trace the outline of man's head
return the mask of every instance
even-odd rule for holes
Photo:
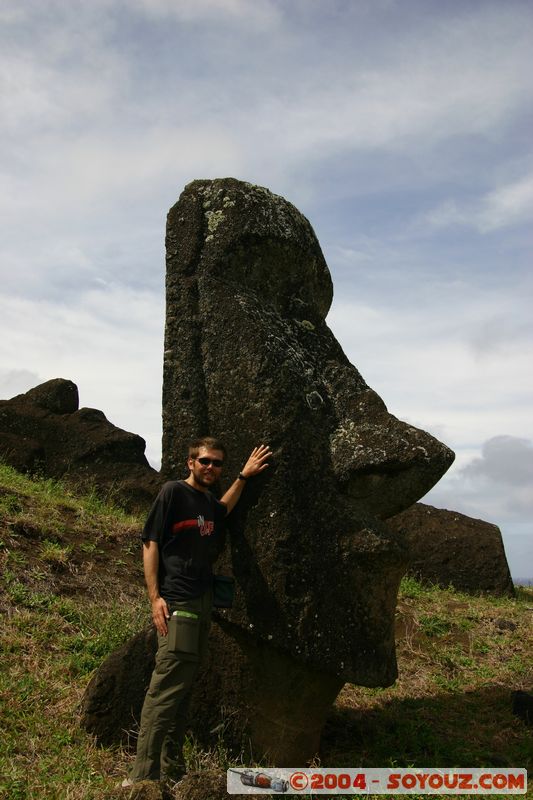
[[[219,440],[213,437],[201,437],[189,443],[187,464],[190,471],[189,477],[187,480],[194,488],[204,490],[212,486],[219,478],[226,455],[226,450],[224,444]]]
[[[218,439],[209,436],[205,436],[196,439],[190,442],[188,448],[188,457],[193,459],[198,457],[202,448],[205,449],[218,450],[223,454],[222,459],[223,461],[226,457],[227,453],[224,444]]]

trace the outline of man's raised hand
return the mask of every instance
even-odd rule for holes
[[[267,459],[273,455],[268,445],[261,444],[257,447],[255,447],[243,468],[241,472],[244,478],[248,478],[258,474],[268,467],[268,463]]]

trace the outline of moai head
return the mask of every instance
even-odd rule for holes
[[[248,483],[241,501],[228,520],[231,536],[231,566],[237,582],[236,604],[228,616],[228,623],[316,668],[363,685],[387,685],[396,677],[393,625],[397,588],[407,559],[403,542],[389,533],[381,521],[413,504],[434,485],[453,461],[453,452],[428,434],[396,419],[349,361],[324,320],[332,300],[332,279],[310,223],[290,203],[262,188],[230,179],[189,183],[167,218],[167,301],[163,401],[163,472],[170,477],[180,471],[189,438],[205,433],[222,438],[229,450],[224,480],[233,481],[253,446],[267,442],[275,453],[268,470]]]

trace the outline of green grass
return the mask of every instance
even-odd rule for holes
[[[99,749],[79,727],[78,710],[82,695],[91,674],[104,658],[147,623],[147,610],[140,566],[138,534],[143,521],[98,498],[92,493],[79,497],[56,480],[33,480],[0,464],[0,566],[3,578],[0,594],[0,704],[2,711],[0,758],[0,797],[8,800],[85,799],[115,797],[114,786],[127,767],[128,753]]]
[[[442,766],[533,767],[533,748],[531,729],[511,714],[511,692],[516,689],[532,690],[533,686],[533,590],[520,590],[515,598],[492,598],[462,594],[453,590],[419,585],[411,577],[402,582],[398,607],[398,648],[399,680],[389,689],[375,690],[346,685],[337,701],[335,712],[327,727],[322,762],[332,766],[355,764],[368,767],[409,766]]]
[[[45,539],[40,546],[40,556],[43,561],[62,566],[67,564],[72,548],[71,546],[62,546],[58,543]]]
[[[78,726],[78,707],[88,678],[105,657],[147,622],[143,590],[139,590],[138,603],[122,602],[120,597],[102,597],[100,603],[80,604],[73,600],[50,595],[37,606],[34,597],[18,598],[17,611],[3,624],[1,637],[2,669],[0,676],[0,702],[2,706],[2,746],[0,750],[0,797],[11,798],[96,798],[109,796],[114,782],[111,777],[119,764],[125,769],[125,754],[95,748],[91,739]]]
[[[56,481],[30,479],[0,465],[0,566],[3,578],[0,593],[0,798],[7,800],[108,800],[119,797],[115,788],[131,764],[132,754],[121,748],[99,748],[79,726],[79,706],[86,684],[102,660],[148,621],[148,607],[143,586],[138,535],[142,521],[91,495],[79,498]],[[532,731],[510,713],[510,694],[513,689],[533,689],[533,590],[518,590],[516,598],[475,597],[406,579],[402,582],[397,614],[399,678],[393,687],[373,690],[347,684],[341,692],[324,731],[320,763],[328,767],[478,766],[527,767],[531,772],[533,761]],[[252,766],[244,754],[231,754],[225,746],[223,728],[214,735],[212,752],[204,752],[190,739],[185,752],[190,769],[224,769],[237,763]]]
[[[32,507],[32,501],[38,501],[42,510],[47,509],[52,515],[52,521],[60,521],[59,511],[72,510],[80,520],[96,517],[102,522],[112,520],[127,522],[137,518],[123,510],[119,505],[114,503],[112,495],[104,498],[92,488],[85,493],[76,491],[70,486],[59,480],[23,475],[7,465],[0,463],[0,487],[4,488],[0,496],[0,513],[15,514],[23,514],[25,507]]]

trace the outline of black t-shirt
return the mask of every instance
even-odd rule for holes
[[[152,507],[143,530],[142,539],[156,541],[159,545],[159,592],[166,601],[183,600],[200,596],[212,585],[212,562],[223,534],[223,522],[227,508],[208,491],[204,492],[195,489],[184,481],[170,481],[163,485]]]

